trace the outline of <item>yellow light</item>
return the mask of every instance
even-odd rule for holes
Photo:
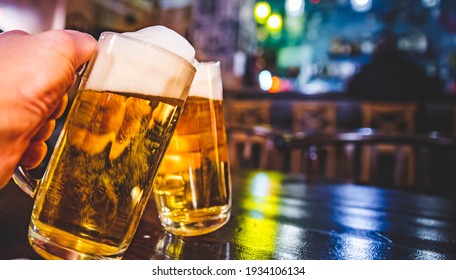
[[[255,19],[258,23],[262,24],[266,22],[267,18],[270,16],[271,12],[271,8],[268,2],[259,2],[255,5],[254,9],[254,13]]]
[[[242,208],[247,210],[240,216],[236,217],[242,230],[235,232],[234,238],[237,244],[241,244],[247,250],[240,250],[239,252],[241,259],[264,259],[273,258],[277,242],[280,236],[281,230],[277,217],[281,216],[281,204],[274,198],[281,195],[281,187],[280,183],[283,179],[280,174],[273,172],[259,172],[248,177],[246,186],[239,202]]]
[[[282,26],[282,16],[279,14],[272,14],[267,20],[267,21],[266,25],[269,31],[276,32],[281,30]]]

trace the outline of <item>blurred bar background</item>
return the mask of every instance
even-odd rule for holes
[[[448,0],[227,0],[50,0],[46,1],[20,0],[0,0],[0,26],[1,30],[22,29],[32,33],[54,28],[65,28],[85,31],[97,37],[104,31],[132,31],[151,25],[161,24],[171,28],[187,38],[195,47],[198,59],[203,61],[216,60],[221,62],[223,77],[226,121],[231,131],[238,125],[274,129],[274,141],[262,140],[256,143],[263,147],[285,143],[290,135],[316,133],[336,133],[363,129],[364,134],[386,128],[374,121],[386,120],[390,123],[384,131],[391,132],[391,127],[398,127],[393,133],[453,138],[456,134],[456,1]],[[452,146],[450,152],[443,152],[452,159],[437,156],[438,169],[445,169],[447,174],[456,174],[453,169],[456,156]],[[294,165],[295,161],[291,155],[274,168],[287,169]],[[413,156],[412,177],[423,172],[415,170],[423,159]],[[261,159],[261,147],[248,152]],[[452,179],[445,183],[453,187],[456,180]],[[283,137],[277,140],[277,131],[284,132]],[[254,139],[250,137],[231,137],[231,139]],[[263,161],[260,167],[272,168]],[[326,149],[326,158],[334,153]],[[437,182],[427,177],[429,184]],[[252,136],[259,129],[249,132]],[[260,128],[260,136],[266,133]],[[408,155],[420,153],[415,150]]]
[[[53,28],[66,28],[86,31],[96,36],[107,30],[120,32],[136,30],[149,25],[161,24],[171,28],[188,38],[196,46],[200,60],[214,59],[221,60],[227,76],[226,85],[231,89],[253,88],[273,93],[296,92],[308,95],[326,93],[344,93],[348,80],[370,61],[379,41],[388,32],[396,37],[399,50],[422,67],[430,77],[441,83],[441,93],[451,94],[455,91],[456,43],[456,2],[449,0],[247,0],[210,1],[206,0],[48,0],[42,1],[22,0],[0,0],[0,30],[22,29],[32,33]]]

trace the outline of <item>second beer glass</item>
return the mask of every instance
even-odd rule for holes
[[[222,85],[219,62],[196,63],[197,72],[193,82],[182,114],[154,181],[154,195],[161,223],[167,231],[178,235],[189,236],[199,235],[211,232],[221,227],[229,220],[231,205],[231,185],[222,98]]]

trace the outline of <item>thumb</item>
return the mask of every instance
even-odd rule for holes
[[[73,48],[74,53],[69,55],[74,58],[74,69],[75,71],[82,65],[89,60],[95,49],[96,45],[96,40],[89,34],[73,30],[63,30],[69,37],[72,42],[72,46],[78,46]]]

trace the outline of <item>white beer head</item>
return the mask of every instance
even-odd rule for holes
[[[134,32],[129,32],[118,34],[106,32],[101,35],[96,56],[86,82],[85,88],[89,90],[118,92],[123,93],[134,93],[146,95],[156,95],[184,99],[183,92],[172,90],[172,88],[186,87],[178,83],[186,83],[188,79],[178,79],[177,74],[185,67],[191,67],[194,60],[195,50],[186,39],[174,31],[163,26],[153,26]]]
[[[195,60],[194,64],[197,70],[190,89],[189,96],[196,96],[208,98],[214,100],[223,100],[223,92],[221,76],[220,69],[220,62],[199,62]]]
[[[137,39],[152,45],[158,46],[176,55],[181,57],[190,63],[194,63],[195,51],[194,49],[187,40],[180,35],[174,31],[166,27],[159,25],[153,26],[142,29],[135,32],[128,32],[122,33],[122,35]]]

